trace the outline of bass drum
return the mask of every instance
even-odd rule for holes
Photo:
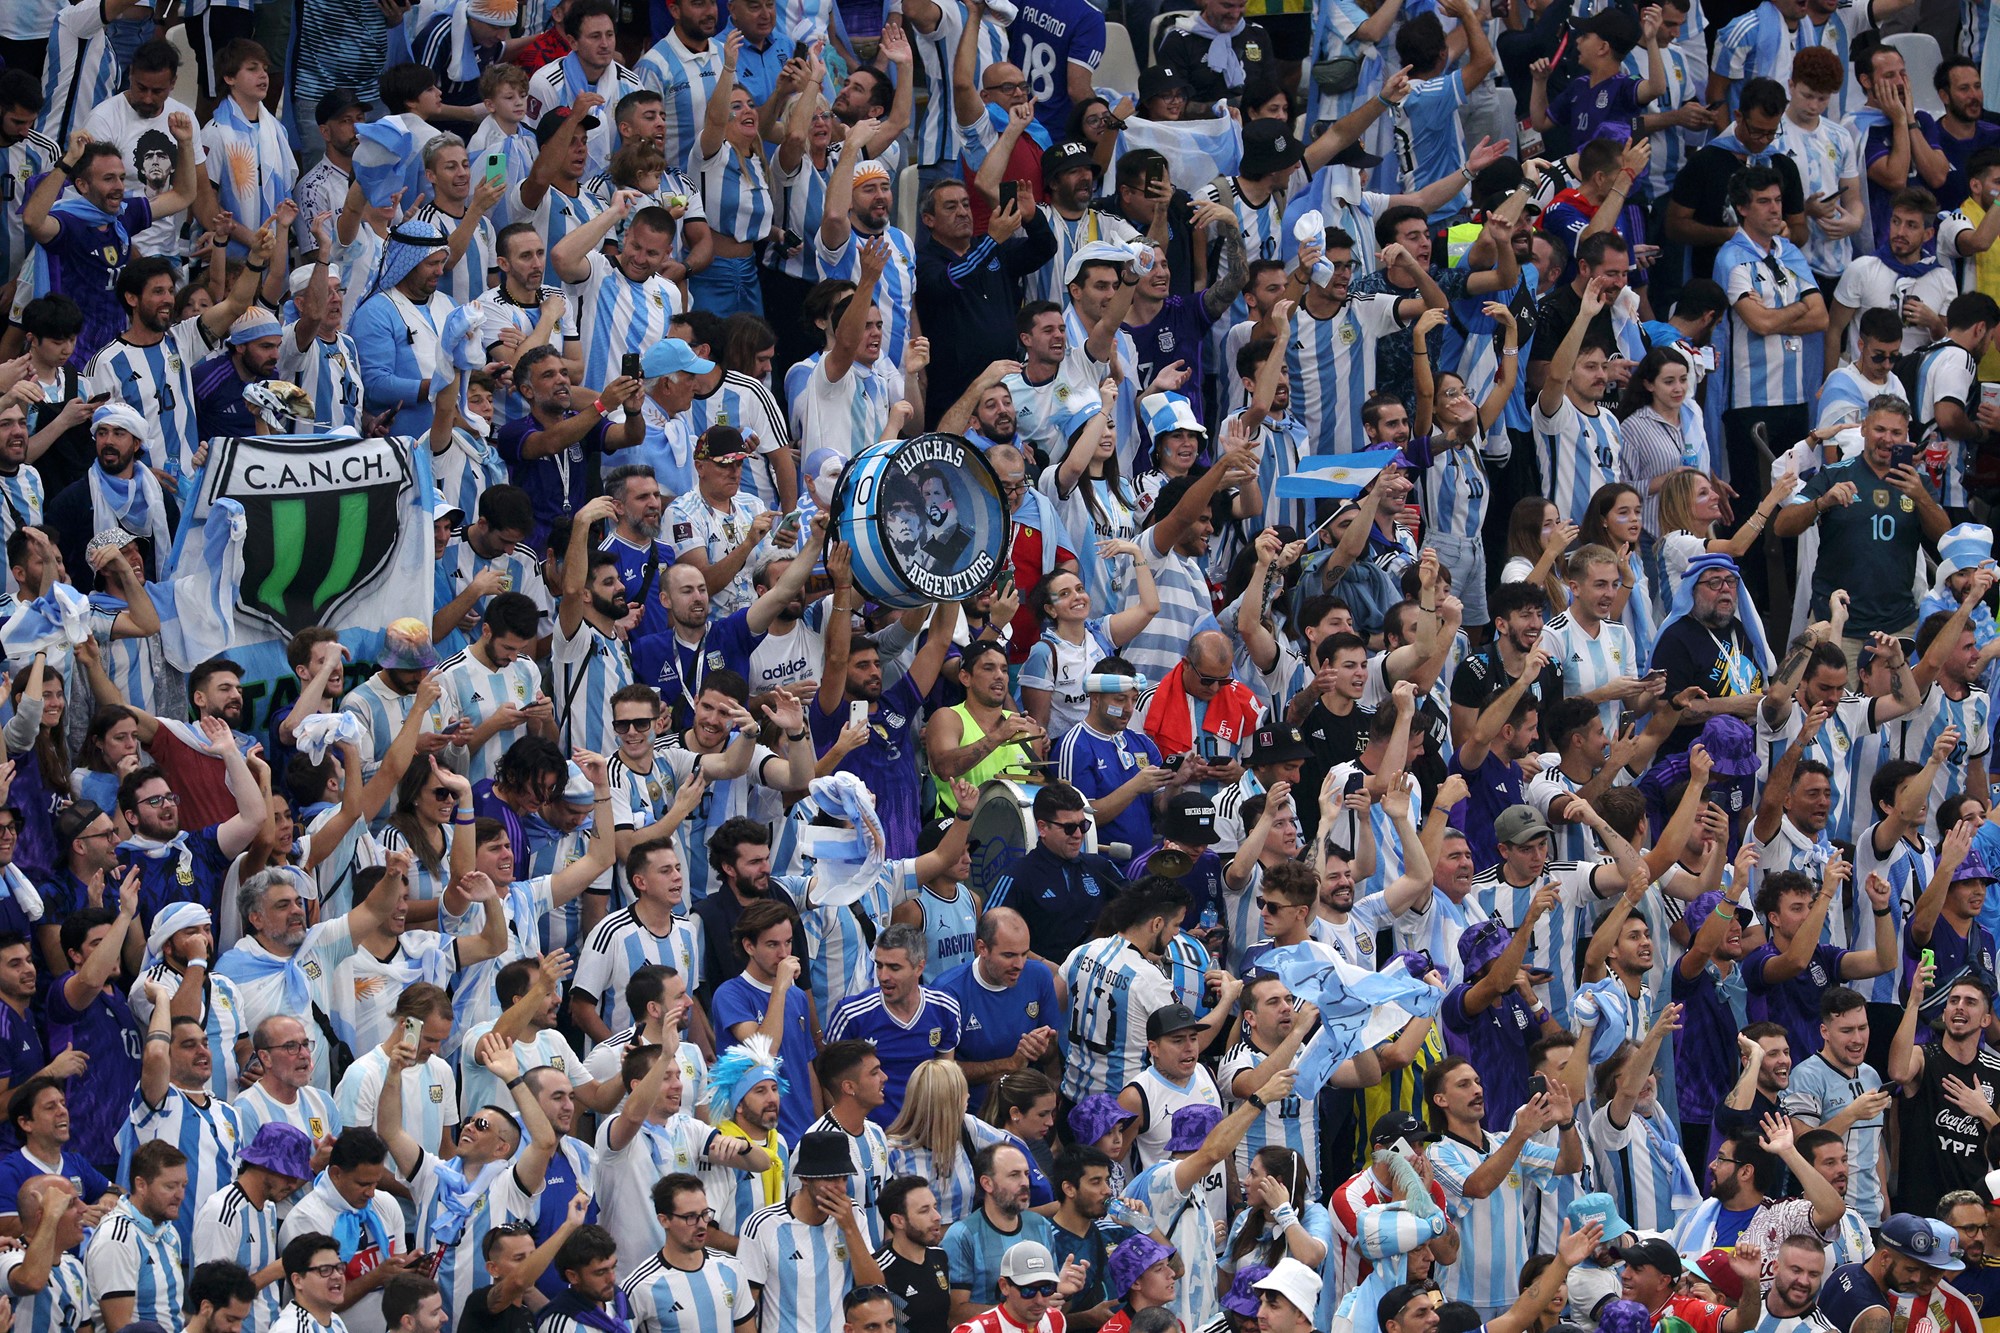
[[[1037,843],[1032,805],[1040,785],[996,777],[982,785],[976,797],[970,835],[975,846],[968,883],[985,901],[1001,877]],[[1094,852],[1097,848],[1094,824],[1086,834],[1083,850]]]
[[[853,580],[871,600],[899,610],[967,600],[992,583],[1002,568],[1010,530],[1010,512],[998,479],[982,453],[961,436],[932,432],[908,439],[876,443],[854,455],[839,476],[830,506],[839,538],[851,547]]]

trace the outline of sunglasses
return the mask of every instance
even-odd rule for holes
[[[651,729],[655,723],[651,718],[629,718],[627,719],[613,719],[612,726],[614,731],[621,734],[628,732]]]
[[[1051,821],[1050,827],[1067,835],[1080,835],[1091,827],[1092,821],[1089,817],[1076,821]]]
[[[1017,1288],[1021,1296],[1026,1299],[1051,1299],[1057,1295],[1058,1287],[1056,1283],[1038,1283],[1027,1286],[1021,1286]]]
[[[1203,673],[1196,672],[1198,679],[1203,685],[1218,687],[1229,684],[1233,679],[1231,675],[1214,676]]]
[[[1255,900],[1256,909],[1261,912],[1269,911],[1273,912],[1296,908],[1313,906],[1309,903],[1289,903],[1267,898],[1259,895]]]
[[[441,802],[456,802],[456,796],[452,789],[444,787],[431,788],[429,795],[434,799]]]

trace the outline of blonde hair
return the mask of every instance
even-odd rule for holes
[[[902,1107],[886,1134],[891,1145],[928,1151],[938,1178],[948,1177],[955,1169],[962,1146],[969,1091],[963,1072],[955,1061],[934,1058],[918,1065],[909,1078]]]
[[[1659,528],[1661,533],[1685,532],[1706,539],[1713,535],[1713,521],[1703,522],[1694,518],[1693,509],[1697,486],[1707,479],[1702,474],[1691,470],[1673,473],[1663,482],[1658,496]]]

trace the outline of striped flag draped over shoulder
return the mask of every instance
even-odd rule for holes
[[[1340,1064],[1387,1038],[1414,1018],[1437,1015],[1444,993],[1398,966],[1384,972],[1372,972],[1337,958],[1327,959],[1300,944],[1271,951],[1259,966],[1276,973],[1295,996],[1318,1007],[1321,1026],[1299,1053],[1294,1095],[1304,1098],[1314,1097]]]

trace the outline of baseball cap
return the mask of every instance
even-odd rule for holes
[[[1030,1240],[1018,1242],[1008,1248],[1002,1255],[999,1276],[1018,1285],[1025,1285],[1042,1281],[1055,1282],[1058,1275],[1052,1256],[1047,1247],[1038,1242]]]
[[[1401,1139],[1407,1139],[1414,1144],[1440,1140],[1443,1136],[1433,1131],[1413,1112],[1397,1110],[1385,1113],[1374,1122],[1370,1140],[1373,1146],[1387,1146]]]
[[[1274,119],[1258,119],[1245,124],[1242,131],[1244,145],[1239,173],[1248,179],[1291,168],[1303,159],[1304,147],[1288,122]]]
[[[359,109],[365,111],[368,104],[357,97],[354,90],[347,88],[337,88],[325,94],[318,100],[315,110],[315,120],[318,125],[328,124],[350,110]]]
[[[572,108],[566,106],[554,107],[542,116],[533,129],[538,145],[547,145],[573,114]],[[595,128],[601,123],[598,117],[593,113],[585,116],[581,123],[582,127],[586,132]]]
[[[1043,181],[1046,185],[1066,172],[1077,167],[1089,167],[1095,172],[1101,170],[1087,145],[1073,140],[1053,144],[1042,153],[1040,166]]]
[[[1636,1265],[1654,1268],[1666,1276],[1678,1278],[1685,1271],[1682,1259],[1671,1243],[1659,1237],[1650,1237],[1624,1247],[1623,1253],[1625,1262],[1628,1267]]]
[[[1881,1229],[1881,1243],[1901,1256],[1943,1271],[1960,1271],[1964,1266],[1963,1261],[1952,1254],[1952,1247],[1933,1229],[1929,1220],[1910,1213],[1897,1213],[1885,1220]],[[1957,1237],[1952,1233],[1951,1239],[1954,1243]]]
[[[1591,34],[1601,37],[1622,55],[1629,52],[1638,45],[1641,36],[1639,22],[1630,14],[1615,7],[1608,7],[1585,19],[1573,21],[1573,31],[1579,34]]]
[[[1175,67],[1164,65],[1155,65],[1142,72],[1138,81],[1138,95],[1141,102],[1175,90],[1187,93],[1192,92],[1192,84]]]
[[[678,338],[664,338],[650,345],[641,357],[641,371],[648,379],[684,371],[695,374],[707,374],[714,370],[715,365],[712,361],[696,355],[688,343]]]
[[[1217,841],[1215,806],[1212,799],[1192,790],[1184,790],[1169,799],[1159,818],[1156,830],[1161,838],[1193,846],[1209,846]]]
[[[1544,816],[1533,807],[1525,804],[1517,804],[1504,809],[1494,822],[1494,834],[1496,843],[1518,845],[1531,842],[1539,838],[1552,836],[1552,831]]]
[[[918,854],[923,855],[936,851],[955,822],[952,817],[945,817],[929,822],[921,829],[918,840]],[[969,839],[967,846],[968,851],[976,852],[980,845],[977,839]]]
[[[693,453],[694,460],[718,463],[742,462],[751,456],[742,446],[743,442],[741,434],[729,427],[711,427],[697,440]]]
[[[1172,1003],[1155,1010],[1147,1017],[1147,1040],[1157,1040],[1177,1032],[1200,1027],[1202,1022],[1189,1007],[1183,1004]]]

